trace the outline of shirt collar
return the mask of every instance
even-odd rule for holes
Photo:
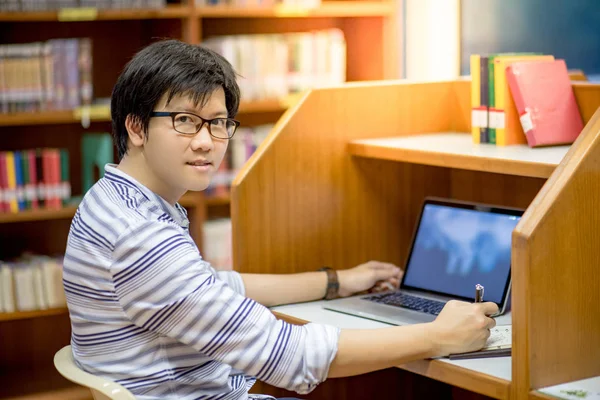
[[[189,221],[187,217],[187,211],[178,203],[173,206],[163,198],[142,184],[134,178],[122,171],[118,169],[116,164],[105,164],[105,173],[109,175],[109,179],[111,174],[118,177],[119,182],[123,180],[140,192],[141,195],[154,204],[155,204],[164,212],[171,216],[176,223],[185,228],[189,227]]]

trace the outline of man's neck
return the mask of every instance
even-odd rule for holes
[[[154,175],[152,170],[145,162],[141,155],[133,156],[129,155],[125,155],[116,168],[130,176],[153,192],[160,196],[172,205],[174,205],[184,193],[178,194],[173,192],[173,189],[166,186]]]

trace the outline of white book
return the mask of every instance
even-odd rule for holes
[[[32,272],[32,276],[34,287],[34,293],[37,309],[43,310],[48,308],[48,303],[44,285],[43,280],[41,265],[37,263],[30,265]]]
[[[4,263],[0,263],[0,274],[2,277],[1,285],[2,283],[2,307],[4,312],[14,312],[16,311],[14,295],[14,289],[12,269],[9,264]]]
[[[16,305],[17,310],[22,311],[31,311],[37,309],[37,305],[35,295],[34,296],[35,288],[33,274],[33,268],[26,264],[22,263],[15,263],[12,267],[14,282]]]

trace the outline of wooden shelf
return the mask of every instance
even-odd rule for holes
[[[181,6],[176,5],[163,8],[153,9],[98,9],[91,14],[88,9],[64,9],[56,11],[33,11],[11,12],[0,12],[0,21],[9,22],[26,22],[49,21],[79,21],[102,20],[131,20],[154,19],[171,19],[184,18],[189,16],[190,10],[188,6]]]
[[[65,307],[60,308],[55,308],[44,310],[40,310],[21,312],[4,313],[0,313],[0,322],[6,321],[10,321],[28,319],[50,316],[59,315],[67,313],[68,309]]]
[[[0,213],[0,224],[5,223],[25,222],[34,221],[40,221],[72,218],[75,214],[77,207],[75,206],[68,206],[63,208],[54,210],[52,209],[27,210],[16,213]],[[180,200],[180,204],[185,207],[194,207],[198,204],[200,195],[197,193],[187,192]]]
[[[262,7],[242,7],[220,6],[209,6],[196,8],[195,12],[198,17],[207,18],[248,18],[263,17],[286,18],[313,17],[361,17],[388,16],[393,14],[395,5],[390,1],[325,1],[320,6],[313,8],[294,7],[288,6]]]
[[[5,399],[8,400],[93,400],[92,394],[89,389],[84,387],[78,386],[72,386],[74,387],[51,390],[44,392],[27,395],[12,397]]]
[[[49,209],[28,210],[15,213],[0,213],[0,224],[7,223],[50,220],[72,218],[76,211],[76,206],[69,206],[57,210]]]
[[[81,109],[74,110],[45,111],[41,112],[26,112],[7,114],[0,114],[0,127],[5,126],[23,126],[46,125],[81,123]],[[280,100],[276,99],[247,102],[241,102],[239,110],[239,114],[243,114],[273,112],[282,112],[286,110],[293,101],[291,96],[290,100],[286,99]],[[89,115],[90,121],[101,122],[108,122],[111,120],[109,106],[94,106]]]
[[[531,177],[548,178],[566,154],[570,146],[561,146],[532,149],[525,145],[506,146],[502,147],[489,144],[473,144],[470,134],[447,132],[448,133],[422,134],[410,136],[375,139],[355,140],[348,143],[348,152],[353,155],[370,158],[470,170]]]

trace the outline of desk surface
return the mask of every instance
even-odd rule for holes
[[[575,399],[596,400],[600,400],[600,376],[592,378],[586,379],[567,383],[550,387],[539,389],[538,392],[554,397],[562,399]],[[534,398],[537,396],[530,396]]]
[[[398,367],[416,373],[498,399],[508,399],[511,377],[511,357],[498,357],[494,358],[461,360],[451,360],[444,358],[412,362]],[[282,316],[286,316],[305,321],[331,325],[344,329],[375,329],[391,326],[383,323],[328,310],[323,308],[324,300],[315,302],[304,303],[273,307],[272,310]],[[508,314],[497,318],[498,325],[510,324],[512,317]]]

